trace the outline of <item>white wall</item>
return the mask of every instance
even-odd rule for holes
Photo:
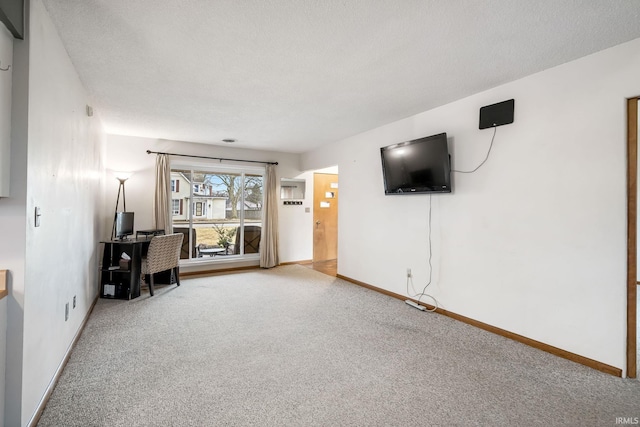
[[[303,205],[284,205],[280,202],[279,218],[280,232],[279,240],[280,242],[280,262],[309,261],[313,258],[313,172],[304,172],[290,176],[281,176],[284,178],[305,179],[305,197],[302,199]],[[280,189],[277,194],[280,195]],[[309,212],[305,212],[308,208]]]
[[[10,67],[8,71],[0,71],[0,197],[8,197],[10,193],[10,168],[11,118],[11,81],[12,70]],[[0,420],[4,419],[5,406],[4,402],[5,398],[5,379],[7,319],[7,300],[3,298],[0,302]],[[0,67],[7,68],[13,61],[13,37],[3,24],[0,24]],[[3,261],[0,257],[0,270],[8,268],[3,266]]]
[[[10,197],[0,199],[0,257],[2,268],[10,271],[8,282],[9,295],[5,298],[7,306],[7,342],[4,392],[5,396],[4,426],[20,426],[22,394],[22,360],[23,338],[25,253],[26,249],[26,197],[27,175],[27,136],[29,61],[29,44],[22,40],[15,40],[13,48],[12,77],[11,134],[11,144]],[[27,11],[29,5],[25,4]]]
[[[295,154],[243,149],[185,142],[116,135],[108,135],[106,165],[107,171],[107,208],[113,213],[119,184],[110,172],[120,170],[133,172],[132,176],[125,183],[127,210],[135,212],[135,230],[154,228],[153,219],[153,195],[155,184],[155,166],[156,154],[146,154],[146,150],[202,156],[208,156],[263,161],[275,161],[279,163],[277,167],[277,179],[298,177],[301,172],[299,166],[299,155]],[[280,262],[286,262],[310,259],[307,254],[312,243],[308,234],[298,228],[300,224],[309,223],[307,229],[311,230],[312,215],[304,212],[304,206],[295,206],[299,209],[289,209],[278,200],[279,207],[280,243]],[[195,265],[180,268],[185,272],[207,269],[225,268],[230,266],[217,261],[213,264],[205,264],[210,260],[202,259]],[[207,164],[205,160],[176,157],[173,161]]]
[[[23,331],[8,344],[7,368],[16,384],[10,384],[7,375],[5,425],[27,425],[34,415],[81,325],[98,293],[97,273],[100,225],[105,223],[102,190],[104,136],[98,116],[88,117],[84,109],[90,101],[40,0],[31,0],[28,5],[29,15],[26,45],[15,49],[21,55],[28,53],[28,67],[19,69],[27,76],[28,90],[21,90],[19,99],[14,96],[14,104],[28,108],[19,111],[12,123],[15,128],[12,156],[24,153],[26,161],[17,168],[26,175],[12,181],[12,189],[18,189],[13,204],[22,204],[21,221],[16,221],[17,245],[14,256],[21,259],[25,269],[14,274],[9,304],[16,300],[16,314],[9,313],[9,329],[16,325]],[[33,211],[37,205],[42,211],[41,227],[34,227]],[[69,320],[65,322],[65,303],[71,303]],[[71,306],[74,295],[77,302],[75,310]],[[0,205],[0,213],[6,210]]]
[[[478,130],[479,107],[515,97],[515,123],[499,128],[490,160],[474,175],[454,174],[454,193],[433,195],[433,282],[427,291],[436,297],[442,308],[620,368],[625,369],[626,291],[626,129],[626,98],[640,94],[640,39],[613,48],[370,131],[302,155],[302,168],[311,169],[338,163],[340,172],[339,250],[339,274],[400,294],[406,294],[405,270],[412,267],[416,288],[422,288],[428,281],[428,222],[429,196],[384,196],[379,150],[382,146],[447,131],[453,167],[464,170],[472,169],[484,158],[493,130]]]

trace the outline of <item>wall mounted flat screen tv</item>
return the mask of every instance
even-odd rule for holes
[[[396,195],[430,193],[451,193],[450,168],[450,158],[448,150],[446,133],[434,135],[400,143],[381,148],[381,154],[384,184],[386,195]]]

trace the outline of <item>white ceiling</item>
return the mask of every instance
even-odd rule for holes
[[[214,0],[43,0],[78,72],[104,122],[108,133],[218,144],[225,138],[235,138],[237,147],[294,152],[302,152],[419,113],[640,36],[640,0]]]

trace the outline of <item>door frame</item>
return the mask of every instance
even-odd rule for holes
[[[637,378],[637,286],[637,254],[638,250],[637,243],[638,181],[638,105],[640,97],[627,98],[627,247],[627,347],[626,351],[627,361],[627,378]]]
[[[333,171],[334,168],[328,168],[324,169],[313,171],[312,177],[313,183],[313,220],[312,225],[313,229],[312,234],[312,263],[319,262],[327,261],[331,261],[331,259],[325,260],[317,260],[316,247],[315,230],[316,226],[315,222],[316,216],[316,209],[320,209],[316,204],[316,193],[317,189],[315,184],[316,182],[316,175],[336,175],[334,176],[339,177],[338,171]],[[337,229],[335,236],[336,246],[338,245],[338,240]],[[337,218],[338,212],[336,212],[336,220]],[[338,196],[337,200],[339,200],[339,191]],[[336,262],[337,260],[337,253],[336,255]],[[338,204],[339,207],[339,201]]]

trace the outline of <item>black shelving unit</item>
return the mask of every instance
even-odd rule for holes
[[[102,242],[104,245],[104,250],[100,275],[100,298],[122,299],[129,300],[140,296],[140,287],[141,265],[142,256],[148,247],[150,239],[135,239],[137,240],[109,241]],[[121,262],[123,252],[130,258],[129,263]]]

